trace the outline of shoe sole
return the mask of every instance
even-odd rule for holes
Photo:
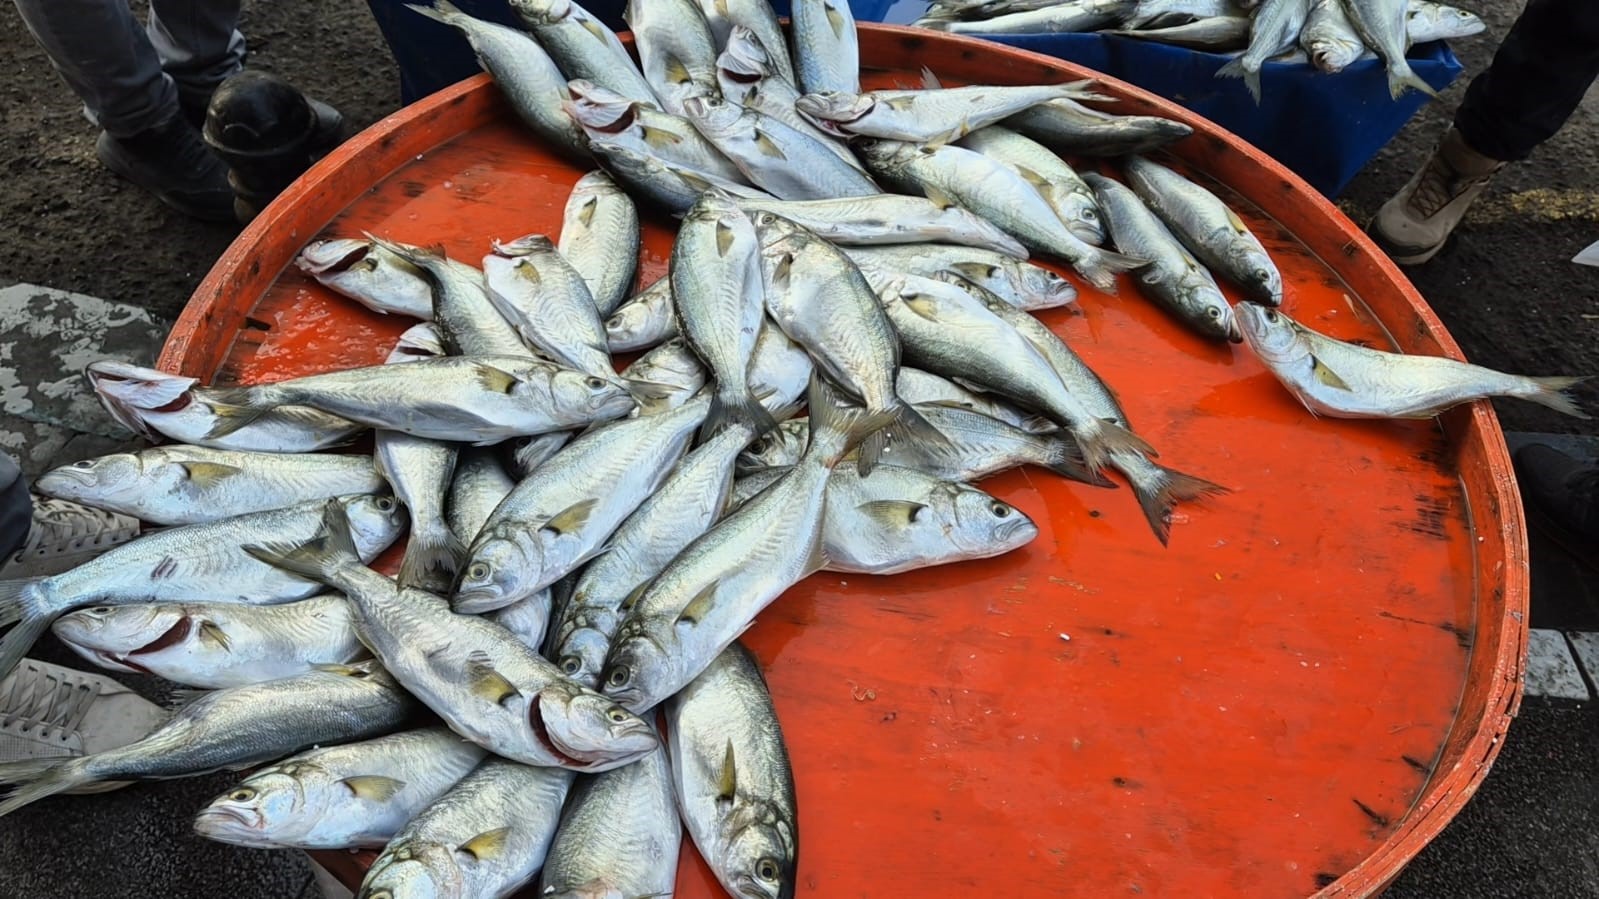
[[[1413,266],[1426,263],[1436,256],[1447,243],[1447,240],[1435,246],[1428,248],[1404,247],[1398,246],[1388,241],[1377,231],[1368,226],[1367,234],[1380,249],[1395,263],[1402,266]]]
[[[231,210],[223,212],[192,205],[172,195],[147,188],[119,166],[116,161],[101,149],[101,143],[96,141],[96,156],[104,167],[124,180],[151,195],[167,206],[197,220],[216,223],[236,223]]]

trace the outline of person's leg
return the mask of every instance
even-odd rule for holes
[[[147,33],[165,71],[175,83],[186,114],[198,126],[203,119],[212,94],[222,81],[243,68],[246,55],[246,39],[236,28],[240,7],[239,0],[152,0]]]
[[[14,460],[0,452],[0,565],[16,553],[25,543],[29,535],[33,513],[33,507],[27,484]]]
[[[1521,494],[1530,517],[1577,558],[1599,568],[1599,468],[1540,443],[1523,446],[1515,455],[1514,463]]]
[[[47,53],[58,72],[83,103],[90,119],[113,136],[125,139],[162,124],[179,110],[175,85],[162,71],[160,58],[135,19],[126,0],[15,0],[16,6],[30,32]]]

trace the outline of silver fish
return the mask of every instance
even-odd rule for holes
[[[763,0],[698,0],[710,25],[717,45],[730,50],[739,43],[752,44],[766,60],[772,74],[791,85],[797,84],[797,79],[782,28],[771,5]],[[740,30],[748,37],[739,37]]]
[[[357,894],[360,899],[443,899],[447,897],[506,897],[530,882],[546,859],[574,775],[564,770],[532,767],[492,757],[407,823],[373,862]]]
[[[689,97],[718,93],[715,71],[718,52],[710,25],[696,0],[630,0],[624,11],[624,18],[632,31],[644,75],[665,111],[682,115],[683,103]]]
[[[752,390],[760,397],[762,406],[776,418],[786,417],[805,394],[814,370],[814,366],[807,352],[768,319],[761,326],[751,360],[749,376]]]
[[[926,23],[930,27],[958,34],[984,35],[1001,34],[1068,33],[1095,31],[1119,21],[1120,17],[1133,7],[1133,0],[1077,0],[1035,9],[1004,13],[976,21],[936,20]]]
[[[929,245],[848,248],[846,252],[876,289],[881,290],[885,283],[902,274],[932,277],[941,272],[954,273],[1001,296],[1021,309],[1034,311],[1076,304],[1077,290],[1070,282],[1052,270],[977,248]]]
[[[511,453],[508,462],[508,470],[514,480],[519,481],[529,476],[533,471],[553,457],[570,442],[575,435],[574,431],[557,431],[534,436],[520,438],[510,442]]]
[[[193,826],[197,834],[220,842],[255,848],[342,849],[383,846],[415,815],[433,803],[482,761],[486,751],[441,726],[403,732],[362,742],[310,750],[259,770],[211,801],[197,815]]]
[[[222,435],[284,405],[310,405],[376,427],[439,440],[489,444],[511,438],[582,426],[624,415],[635,405],[621,384],[531,358],[493,356],[423,358],[400,366],[371,366],[216,392],[213,409],[221,415],[215,434]]]
[[[335,596],[322,596],[278,605],[256,606],[228,603],[151,603],[83,608],[56,619],[52,628],[57,638],[79,655],[105,669],[120,672],[153,675],[187,686],[205,689],[233,687],[301,674],[321,665],[349,663],[366,652],[356,638],[345,599]]]
[[[341,508],[329,504],[321,535],[307,543],[263,543],[246,547],[252,555],[343,591],[352,603],[356,633],[399,683],[437,714],[455,732],[501,756],[534,765],[596,771],[627,764],[656,746],[656,738],[646,723],[605,698],[563,677],[557,669],[503,628],[476,616],[453,613],[444,599],[424,591],[400,587],[364,565],[352,550]]]
[[[625,146],[637,154],[657,158],[663,163],[741,184],[746,183],[742,172],[712,144],[685,118],[663,111],[582,80],[573,80],[567,85],[572,98],[566,107],[567,113],[582,127],[590,142],[602,140],[612,144]]]
[[[604,323],[609,350],[613,353],[627,352],[651,348],[677,335],[676,315],[672,299],[670,277],[661,277],[619,306]]]
[[[1283,288],[1281,275],[1265,249],[1236,213],[1212,193],[1168,168],[1140,157],[1130,157],[1124,165],[1128,185],[1157,217],[1213,272],[1240,286],[1250,301],[1276,306],[1282,303]]]
[[[500,608],[528,597],[565,576],[601,551],[608,536],[664,481],[706,414],[711,401],[702,398],[660,415],[634,417],[585,433],[518,484],[496,509],[470,548],[469,559],[453,599],[454,607],[461,612],[480,612]]]
[[[881,194],[876,196],[807,201],[739,200],[738,205],[747,212],[771,212],[786,218],[837,245],[856,247],[934,243],[946,243],[987,250],[1019,260],[1028,258],[1028,249],[992,223],[956,205],[902,195]]]
[[[1465,10],[1438,3],[1430,3],[1423,0],[1412,0],[1408,7],[1407,36],[1411,44],[1470,36],[1483,32],[1486,28],[1485,22],[1475,14]]]
[[[300,406],[287,406],[271,410],[247,425],[212,437],[222,419],[211,405],[216,391],[198,386],[198,380],[112,360],[91,362],[85,373],[104,408],[119,423],[152,441],[164,437],[176,442],[225,450],[294,453],[315,452],[349,443],[367,427],[322,411]]]
[[[1146,152],[1191,135],[1194,129],[1183,123],[1157,116],[1113,115],[1067,100],[1057,100],[1036,106],[1005,121],[1005,126],[1028,136],[1061,154],[1103,157]]]
[[[1056,429],[1056,425],[1041,416],[1029,413],[991,395],[972,391],[940,376],[911,367],[902,366],[897,381],[898,392],[905,400],[919,406],[932,404],[960,408],[986,415],[1023,430],[1042,432]]]
[[[406,508],[410,524],[408,542],[398,576],[401,585],[437,590],[448,589],[466,549],[445,518],[446,495],[456,465],[457,445],[388,430],[378,430],[374,436],[374,457],[377,468]],[[403,345],[391,353],[385,364],[403,364],[420,358]]]
[[[795,895],[799,844],[797,803],[794,780],[777,715],[757,662],[741,645],[734,643],[667,705],[666,713],[673,781],[680,811],[694,842],[729,895],[754,899],[776,899]]]
[[[448,258],[441,247],[420,247],[379,238],[367,234],[374,244],[405,259],[423,272],[433,289],[434,311],[432,321],[447,351],[453,355],[487,356],[494,355],[533,357],[533,353],[508,321],[496,309],[488,297],[480,270]]]
[[[588,80],[635,100],[654,105],[658,102],[652,89],[615,33],[584,8],[572,0],[510,0],[511,7],[568,78]]]
[[[1123,20],[1122,28],[1141,28],[1154,23],[1174,19],[1200,19],[1241,14],[1243,10],[1231,0],[1139,0]]]
[[[1349,21],[1341,0],[1313,0],[1306,23],[1298,38],[1299,43],[1310,56],[1317,68],[1330,73],[1337,73],[1366,53],[1366,47]]]
[[[704,171],[690,168],[642,153],[624,144],[604,139],[592,139],[590,145],[597,155],[603,158],[612,174],[638,194],[674,214],[684,214],[703,193],[714,189],[735,197],[754,198],[770,198],[765,192]]]
[[[608,380],[614,377],[606,335],[596,304],[582,275],[573,267],[546,236],[536,234],[493,245],[493,253],[482,259],[488,298],[523,339],[553,361],[588,375]]]
[[[1216,71],[1216,78],[1242,78],[1255,101],[1259,102],[1261,94],[1261,66],[1269,59],[1294,48],[1308,18],[1310,0],[1264,0],[1252,20],[1249,46],[1244,53]]]
[[[561,102],[566,96],[566,78],[540,42],[519,30],[472,17],[444,0],[433,0],[432,7],[407,4],[409,8],[423,15],[459,29],[470,44],[481,66],[492,75],[498,87],[522,121],[544,140],[576,159],[587,158],[586,144],[570,119],[562,113]]]
[[[876,137],[920,143],[953,141],[1039,104],[1060,98],[1104,98],[1086,89],[1092,82],[1078,82],[1049,85],[993,85],[917,90],[879,90],[859,94],[830,91],[808,93],[797,99],[796,108],[824,128],[838,134]]]
[[[311,242],[295,258],[296,266],[320,284],[381,314],[399,314],[423,320],[432,319],[432,289],[421,271],[402,258],[361,239],[337,239]]]
[[[566,204],[558,246],[560,253],[582,277],[600,315],[610,315],[627,297],[633,283],[640,241],[638,213],[630,197],[602,170],[587,173],[576,182]]]
[[[1112,34],[1212,52],[1220,52],[1243,49],[1247,44],[1251,23],[1246,15],[1209,17],[1181,24],[1157,28],[1125,29],[1108,30],[1102,33]]]
[[[860,68],[858,39],[853,13],[848,3],[841,0],[798,0],[792,4],[790,33],[798,88],[807,93],[830,90],[858,93]]]
[[[510,605],[484,614],[483,617],[504,629],[532,651],[537,652],[541,650],[550,623],[553,600],[551,588],[547,588],[533,596]]]
[[[11,670],[56,616],[81,606],[155,602],[226,602],[270,604],[305,598],[319,592],[317,583],[257,561],[239,547],[268,538],[308,540],[319,531],[323,504],[319,501],[300,506],[234,517],[216,522],[160,530],[114,548],[82,565],[46,578],[0,581],[0,625],[18,622],[0,641],[0,677]],[[355,496],[328,501],[348,510],[361,556],[369,561],[395,540],[402,526],[398,505],[391,497]]]
[[[0,763],[0,782],[16,785],[7,799],[0,803],[0,817],[48,796],[113,781],[170,779],[251,767],[314,745],[326,745],[379,736],[399,728],[418,706],[386,672],[368,662],[346,667],[319,669],[295,677],[204,693],[147,736],[118,748],[84,756],[34,759]]]
[[[948,19],[979,20],[992,18],[1002,15],[1064,5],[1060,0],[933,0],[923,19]],[[1072,5],[1082,5],[1078,0],[1071,0]]]
[[[934,148],[901,142],[873,139],[859,143],[869,168],[895,185],[919,191],[935,200],[947,198],[994,222],[1030,248],[1063,258],[1098,289],[1114,293],[1114,274],[1136,267],[1140,261],[1089,245],[1073,234],[1034,186],[1009,167],[974,151],[948,145]]]
[[[1115,245],[1151,262],[1138,273],[1139,283],[1149,295],[1198,333],[1211,338],[1240,342],[1241,337],[1230,306],[1211,275],[1134,192],[1119,182],[1091,173],[1085,177],[1094,188]]]
[[[670,389],[657,390],[655,395],[642,400],[638,415],[654,415],[676,408],[689,401],[707,382],[707,372],[698,358],[681,337],[672,337],[639,358],[623,372],[623,376],[634,381],[645,382]]]
[[[463,542],[469,544],[475,539],[494,510],[517,483],[499,462],[493,448],[463,448],[460,453],[448,495],[447,518],[451,529]]]
[[[1532,377],[1508,374],[1447,358],[1386,352],[1350,344],[1319,334],[1277,310],[1244,305],[1238,311],[1245,339],[1262,363],[1313,414],[1344,418],[1428,418],[1461,403],[1497,396],[1521,398],[1578,418],[1589,418],[1564,391],[1585,379],[1577,377]]]
[[[1342,0],[1350,22],[1364,43],[1385,62],[1390,98],[1397,99],[1410,87],[1435,99],[1439,97],[1435,89],[1413,72],[1406,58],[1409,41],[1407,29],[1408,0]],[[1278,2],[1294,2],[1294,0],[1278,0]]]
[[[807,417],[797,417],[780,422],[777,427],[751,442],[747,448],[738,455],[735,465],[735,473],[741,478],[760,471],[770,469],[789,469],[798,462],[808,443],[810,423]]]
[[[684,112],[697,129],[740,169],[750,182],[780,199],[795,200],[827,199],[850,196],[871,196],[882,192],[862,170],[843,161],[820,141],[754,109],[737,106],[718,97],[696,96],[685,101]]]
[[[852,167],[861,168],[860,163],[849,149],[798,111],[796,105],[800,95],[790,75],[787,79],[775,70],[775,64],[765,48],[752,32],[742,27],[734,27],[729,36],[726,47],[717,60],[717,81],[723,97],[729,102],[755,109],[811,137]],[[760,0],[740,0],[746,3],[765,6]]]
[[[49,471],[37,479],[33,489],[42,494],[130,515],[157,526],[202,523],[339,496],[380,492],[385,486],[369,457],[337,454],[296,454],[241,452],[180,445],[172,445],[81,460]]]
[[[1035,187],[1054,210],[1069,230],[1083,242],[1097,246],[1104,242],[1104,231],[1092,190],[1068,164],[1048,148],[1014,131],[998,126],[991,126],[969,134],[960,141],[960,145],[1009,166]]]

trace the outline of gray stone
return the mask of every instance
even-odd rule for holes
[[[1591,632],[1567,632],[1566,636],[1570,642],[1577,660],[1590,682],[1599,684],[1599,633]]]
[[[1525,678],[1525,691],[1527,695],[1585,701],[1589,699],[1589,692],[1565,639],[1559,631],[1535,628],[1529,631],[1528,657]]]

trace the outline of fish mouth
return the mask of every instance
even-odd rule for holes
[[[348,252],[328,263],[316,269],[317,273],[328,274],[340,273],[348,270],[366,258],[372,247],[365,245],[357,245]]]
[[[1013,520],[1002,524],[996,529],[995,538],[1003,545],[1010,547],[1028,542],[1038,534],[1037,526],[1027,518],[1019,516]],[[1016,539],[1025,533],[1025,539]]]
[[[147,675],[153,675],[151,671],[144,666],[121,655],[105,650],[95,649],[90,651],[98,665],[110,670]]]
[[[729,69],[724,67],[720,70],[722,75],[730,81],[741,84],[758,84],[762,79],[761,73],[756,72],[748,72],[739,70]]]
[[[265,817],[257,810],[249,810],[230,807],[209,807],[197,813],[193,829],[202,835],[226,829],[225,825],[231,824],[253,832],[265,831]],[[211,823],[209,828],[202,826]]]
[[[1244,342],[1244,334],[1236,316],[1229,316],[1226,337],[1229,342],[1235,344],[1240,344]]]
[[[555,757],[562,766],[583,770],[599,762],[579,758],[569,753],[553,736],[544,718],[542,692],[534,694],[529,705],[529,720],[531,729],[535,739],[543,749]]]

